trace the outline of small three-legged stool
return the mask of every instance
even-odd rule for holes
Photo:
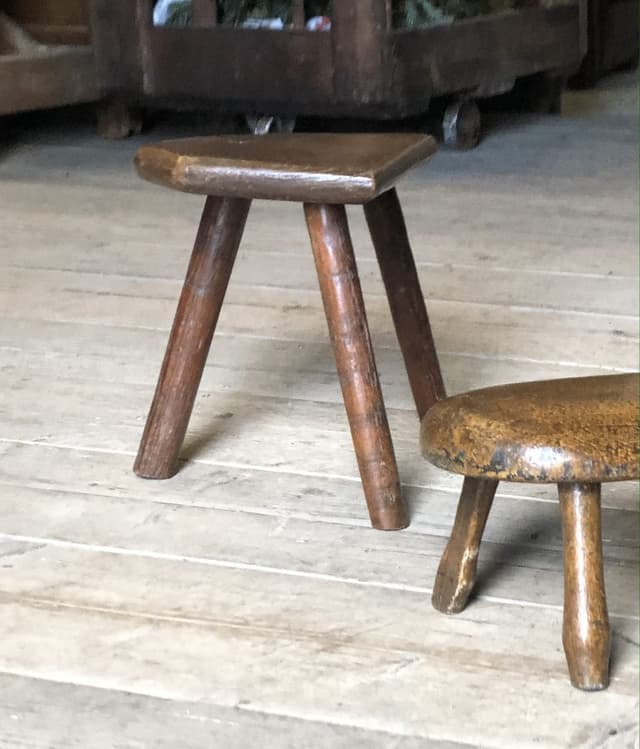
[[[161,479],[173,476],[252,198],[303,202],[325,311],[364,491],[373,527],[396,530],[408,526],[408,512],[402,499],[396,462],[376,367],[344,204],[363,204],[383,278],[419,417],[445,393],[427,314],[399,202],[393,185],[407,170],[434,154],[435,144],[432,138],[416,134],[276,134],[263,136],[227,136],[178,140],[141,148],[135,160],[140,176],[167,187],[208,196],[172,329],[161,372],[134,468],[141,477]]]
[[[610,637],[603,573],[600,495],[602,482],[630,480],[638,478],[638,374],[625,374],[513,384],[469,392],[439,402],[427,413],[422,423],[422,447],[426,458],[439,467],[465,476],[452,533],[438,568],[432,599],[435,608],[451,615],[463,610],[474,585],[480,541],[499,481],[558,484],[564,552],[564,601],[563,642],[572,685],[585,690],[604,689],[608,684]]]

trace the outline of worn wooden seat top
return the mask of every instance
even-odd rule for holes
[[[439,402],[427,413],[422,422],[422,447],[426,458],[439,467],[468,476],[500,480],[546,483],[567,482],[602,482],[638,478],[638,374],[617,375],[564,379],[507,385],[468,392]]]
[[[170,188],[200,194],[229,197],[285,200],[315,203],[365,203],[394,186],[399,177],[412,167],[429,158],[436,150],[435,141],[427,135],[406,133],[372,134],[303,134],[286,134],[217,136],[167,141],[141,147],[136,156],[136,167],[143,178]]]

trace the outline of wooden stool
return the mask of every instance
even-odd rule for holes
[[[436,143],[429,137],[413,134],[336,135],[332,134],[277,134],[262,136],[211,137],[172,141],[140,148],[135,160],[140,176],[165,186],[208,196],[152,404],[133,470],[144,478],[167,478],[173,475],[252,198],[303,202],[316,268],[362,482],[372,524],[379,529],[401,529],[410,521],[402,498],[394,453],[376,367],[344,204],[363,204],[420,419],[444,391],[438,360],[398,197],[393,187],[399,176],[434,153]]]
[[[421,436],[424,456],[439,467],[465,476],[452,533],[439,566],[432,596],[433,607],[449,615],[462,611],[475,582],[477,558],[483,531],[499,481],[558,484],[562,520],[564,555],[564,603],[563,642],[573,686],[587,690],[604,689],[608,684],[610,637],[603,574],[600,505],[600,483],[638,478],[638,374],[625,374],[516,384],[490,388],[462,394],[437,403],[423,419]]]

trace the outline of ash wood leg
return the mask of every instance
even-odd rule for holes
[[[411,249],[400,203],[395,189],[391,189],[365,205],[364,209],[386,290],[397,334],[403,355],[418,414],[420,419],[436,401],[445,397],[445,389],[428,316]]]
[[[206,202],[178,306],[155,393],[133,470],[141,477],[159,479],[168,478],[175,473],[178,456],[185,434],[217,321],[241,238],[250,204],[249,200],[215,198],[209,197]]]
[[[499,481],[465,477],[452,533],[442,557],[437,573],[432,596],[432,605],[438,610],[447,614],[456,614],[463,610],[475,583],[477,562],[482,536]]]
[[[344,400],[372,525],[377,529],[391,530],[405,528],[410,521],[401,493],[396,462],[373,352],[359,279],[344,206],[306,204],[305,211],[319,282]]]
[[[600,484],[567,483],[558,485],[562,520],[564,559],[564,601],[563,642],[572,685],[583,690],[597,690],[606,688],[609,681],[610,633],[605,592],[602,553],[600,491]]]

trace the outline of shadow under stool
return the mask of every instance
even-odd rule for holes
[[[424,456],[436,466],[465,476],[452,532],[438,568],[432,599],[435,608],[450,615],[463,611],[475,582],[477,560],[483,531],[499,481],[538,483],[555,483],[558,487],[562,524],[564,571],[563,643],[572,685],[585,690],[604,689],[609,681],[610,632],[604,585],[601,526],[601,483],[638,479],[638,374],[617,375],[551,380],[508,385],[473,391],[442,400],[430,409],[422,421],[421,439]]]
[[[167,187],[207,197],[153,400],[134,467],[135,472],[144,478],[163,479],[173,475],[252,199],[296,201],[304,204],[304,212],[357,460],[372,525],[380,529],[401,529],[410,523],[401,492],[398,472],[369,332],[361,288],[344,204],[363,204],[419,416],[445,394],[436,351],[398,196],[393,186],[406,171],[429,158],[436,151],[433,139],[422,134],[278,134],[259,136],[220,136],[169,141],[140,148],[135,160],[141,177]]]

